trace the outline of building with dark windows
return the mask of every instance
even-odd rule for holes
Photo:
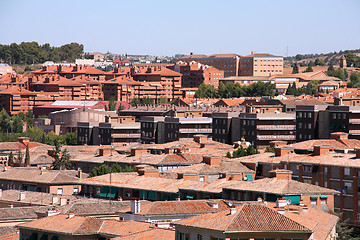
[[[223,142],[221,143],[231,144],[235,141],[239,141],[240,140],[238,136],[239,135],[234,133],[239,132],[239,125],[237,124],[233,124],[233,119],[234,117],[238,117],[240,113],[238,112],[214,112],[212,116],[213,121],[212,126],[212,138],[214,141]],[[233,130],[234,134],[231,134]]]
[[[146,144],[153,143],[159,144],[164,143],[165,143],[164,134],[165,130],[164,117],[141,117],[140,121],[141,123],[141,142]]]
[[[139,141],[140,141],[140,123],[136,122],[132,122],[130,123],[100,123],[99,126],[99,134],[101,138],[101,142],[99,142],[103,145],[112,145],[113,143],[122,144],[120,143],[125,144],[135,143]]]
[[[325,110],[329,107],[326,105],[300,105],[296,107],[296,141],[303,141],[311,139],[326,139],[330,138],[329,126],[329,112]]]
[[[99,145],[100,143],[99,126],[99,122],[78,122],[77,127],[77,139],[78,137],[77,144],[80,145]]]
[[[242,139],[250,143],[258,148],[263,148],[270,145],[270,141],[281,140],[290,143],[295,142],[296,124],[295,113],[240,113],[240,116],[233,119],[232,130],[231,134],[234,136],[232,140],[234,141],[238,141]]]

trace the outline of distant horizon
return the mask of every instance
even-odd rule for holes
[[[64,0],[60,2],[50,2],[46,0],[27,1],[19,0],[3,0],[0,4],[0,25],[3,34],[0,38],[0,44],[6,44],[36,41],[41,44],[49,43],[53,46],[60,46],[72,42],[76,42],[84,45],[84,52],[95,52],[136,55],[169,56],[193,53],[206,55],[228,53],[235,53],[241,55],[249,55],[251,51],[269,53],[280,56],[294,56],[298,54],[316,54],[360,49],[360,16],[357,12],[360,7],[360,1],[355,0],[341,1],[333,0],[313,1],[309,0],[297,1],[278,0],[269,2],[265,0],[245,1],[229,0],[221,2],[214,0],[201,0],[195,1],[185,0],[180,3],[163,0],[148,1],[138,0],[129,2],[107,1],[99,2],[94,0],[82,1],[76,1]]]

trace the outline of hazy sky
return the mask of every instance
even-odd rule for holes
[[[286,0],[282,1],[270,0],[229,1],[223,0],[183,0],[179,1],[169,0],[160,1],[154,0],[141,1],[131,0],[123,1],[91,0],[84,1],[76,0],[61,0],[57,1],[43,0],[0,0],[0,44],[20,43],[24,41],[36,41],[41,44],[46,43],[57,46],[72,42],[76,42],[84,44],[86,52],[98,51],[103,52],[109,51],[113,53],[146,54],[164,56],[190,52],[207,54],[220,53],[235,53],[246,56],[250,51],[265,52],[286,56],[287,46],[289,56],[299,53],[318,53],[360,48],[360,0],[306,0],[302,1]]]

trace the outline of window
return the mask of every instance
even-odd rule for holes
[[[73,191],[74,194],[78,194],[79,192],[79,188],[75,187]]]
[[[303,165],[303,171],[306,172],[311,172],[311,165]]]
[[[64,194],[63,193],[63,188],[58,188],[57,190],[57,194],[60,195]]]
[[[352,183],[350,182],[344,182],[344,186],[345,194],[352,194]]]
[[[311,203],[311,208],[312,208],[316,209],[317,207],[317,197],[311,197],[313,196],[310,197]]]
[[[198,234],[197,236],[197,240],[202,240],[203,239],[201,234]]]
[[[310,111],[308,114],[308,118],[311,118],[312,117],[312,113]]]
[[[344,168],[344,175],[345,175],[349,176],[350,174],[350,168]]]
[[[308,129],[311,129],[312,128],[312,124],[310,122],[308,125]]]
[[[205,178],[204,179],[204,175],[200,175],[199,178],[200,176],[200,182],[204,182]]]
[[[333,113],[333,119],[336,119],[336,113]]]
[[[298,128],[301,129],[302,127],[302,123],[300,123],[302,122],[298,123]]]

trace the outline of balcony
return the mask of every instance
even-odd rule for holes
[[[257,125],[257,130],[296,130],[296,126],[294,125]]]
[[[296,138],[296,136],[294,135],[258,135],[257,138],[257,140],[295,140]]]
[[[182,128],[184,129],[179,129],[179,132],[182,133],[212,133],[212,128],[202,128],[198,129],[194,128]]]
[[[128,134],[124,133],[125,134],[112,134],[112,138],[140,138],[140,133],[132,133]]]
[[[360,119],[349,119],[349,123],[352,124],[360,124]]]
[[[360,135],[360,130],[349,130],[349,134],[352,135]]]

